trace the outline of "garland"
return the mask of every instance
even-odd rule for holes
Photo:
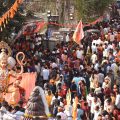
[[[17,12],[19,5],[24,1],[22,0],[16,0],[10,9],[4,14],[2,16],[0,19],[0,27],[1,29],[0,30],[2,31],[2,27],[4,27],[5,29],[6,25],[7,23],[8,25],[8,20],[13,18],[14,17],[16,12]]]
[[[49,25],[48,24],[59,26],[62,27],[67,27],[72,28],[70,27],[76,28],[77,26],[77,24],[61,24],[53,22],[49,22],[45,24]],[[103,20],[103,16],[101,16],[94,21],[90,23],[86,24],[84,24],[84,27],[92,25],[96,25],[94,24],[101,22]]]
[[[51,117],[51,114],[49,114],[46,116],[38,116],[30,115],[25,113],[23,117],[28,118],[47,118]]]

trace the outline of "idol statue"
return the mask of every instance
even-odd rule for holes
[[[48,120],[51,116],[50,112],[49,111],[48,105],[46,99],[44,91],[42,88],[43,87],[37,86],[36,86],[31,93],[31,94],[26,105],[26,108],[24,116],[20,119],[23,120]]]
[[[10,100],[9,103],[15,105],[19,100],[16,101],[15,98],[16,100],[16,96],[21,96],[19,95],[18,94],[19,90],[19,86],[20,82],[22,76],[21,75],[23,72],[23,68],[25,56],[23,52],[21,52],[17,53],[16,58],[16,60],[12,57],[11,56],[12,52],[10,46],[9,48],[8,44],[3,41],[1,41],[0,44],[0,51],[1,49],[0,56],[0,101],[1,103],[4,99],[5,101],[6,94],[11,93],[10,97],[11,96],[12,97],[8,100]],[[21,69],[19,74],[18,72],[17,74],[17,72],[12,70],[14,67],[16,63],[16,61],[17,59],[18,65],[19,63]],[[15,80],[11,83],[10,78],[11,76],[14,77]]]

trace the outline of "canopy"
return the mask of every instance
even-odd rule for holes
[[[30,23],[22,27],[22,28],[19,32],[16,38],[17,39],[22,35],[30,35],[38,32],[44,27],[46,23],[43,21],[41,22],[36,22]]]

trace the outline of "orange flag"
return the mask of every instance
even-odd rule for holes
[[[81,19],[79,23],[77,26],[75,31],[73,35],[73,39],[76,43],[80,45],[80,41],[84,38],[84,34],[82,21]]]

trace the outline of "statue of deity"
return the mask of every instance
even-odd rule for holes
[[[12,56],[11,58],[11,53],[12,53],[11,49],[8,45],[8,44],[2,41],[0,43],[0,51],[1,49],[0,58],[0,102],[1,102],[5,99],[5,95],[8,93],[11,93],[11,97],[14,97],[15,100],[16,93],[18,93],[18,87],[19,89],[18,85],[19,87],[18,82],[19,84],[18,80],[18,76],[19,78],[23,72],[23,67],[24,63],[23,63],[25,56],[23,52],[20,52],[16,55],[16,60],[13,58]],[[16,73],[15,71],[12,71],[12,68],[15,66],[16,62],[16,61],[17,59],[17,61],[21,67],[21,69],[20,73]],[[11,76],[15,78],[15,80],[11,85],[10,79]],[[14,105],[15,103],[15,101],[13,99],[13,98],[10,98],[14,101]],[[11,89],[8,87],[12,85]],[[22,58],[20,61],[21,56]]]

